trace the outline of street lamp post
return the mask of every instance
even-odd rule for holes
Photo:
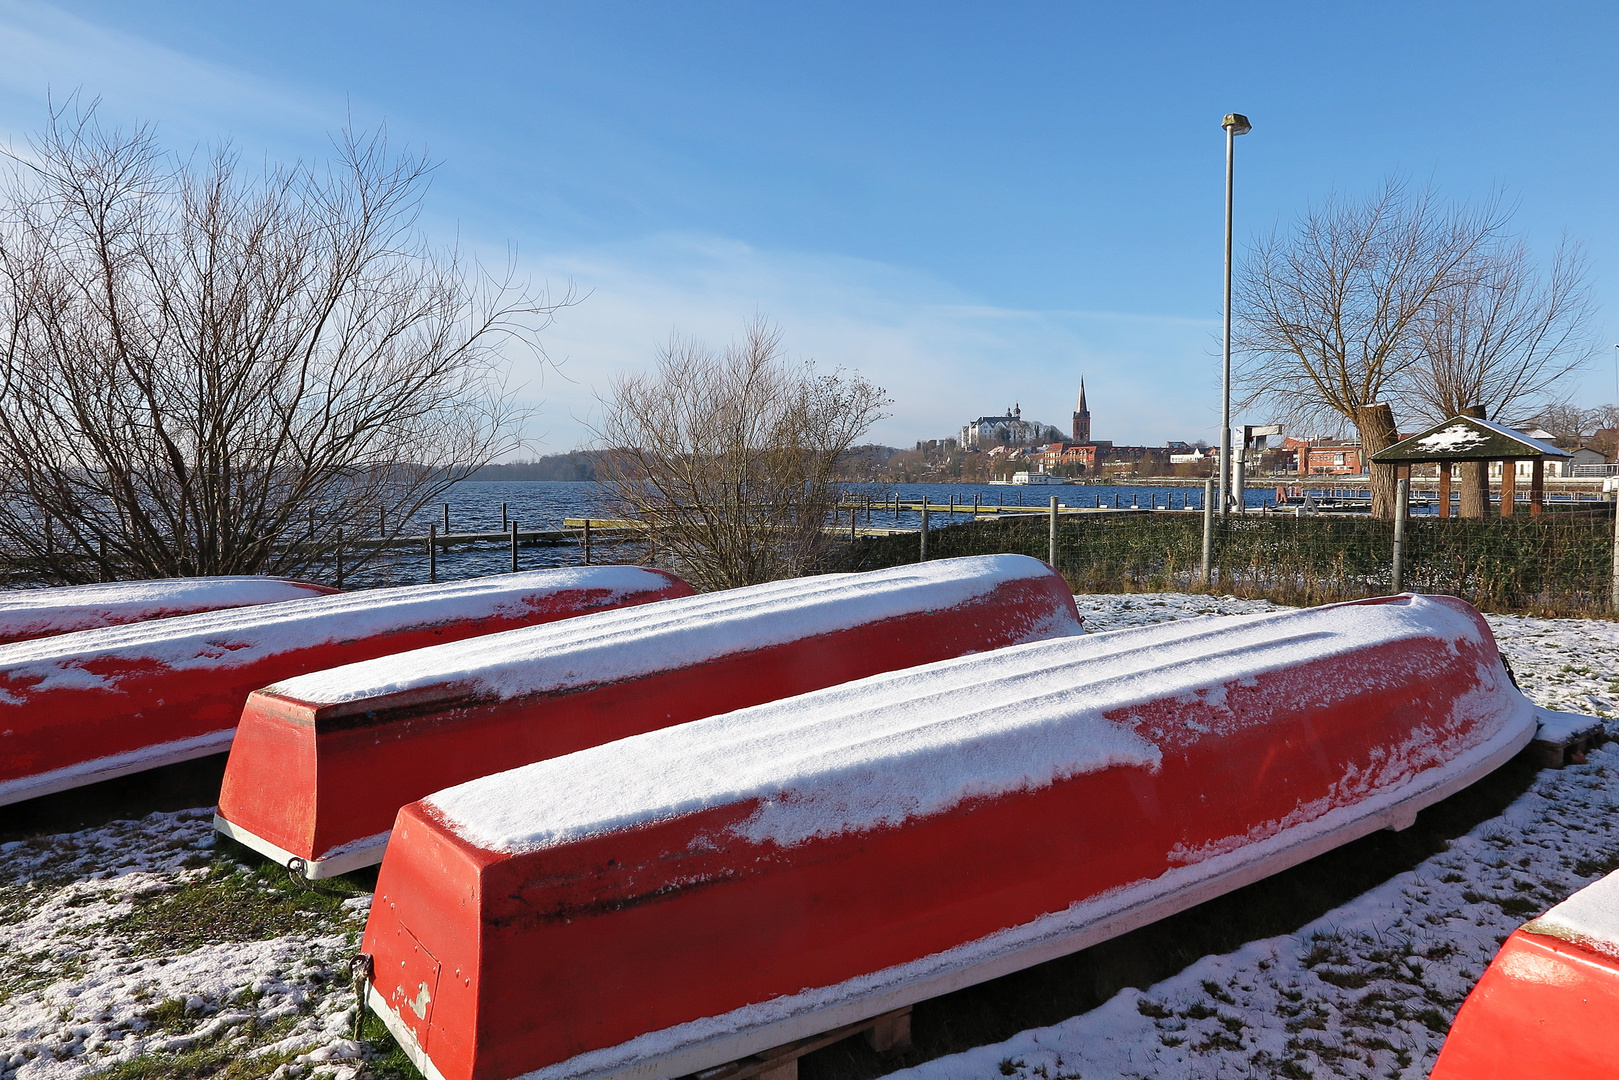
[[[1234,140],[1236,136],[1248,133],[1252,127],[1245,115],[1232,113],[1225,116],[1222,125],[1226,133],[1225,240],[1224,277],[1224,309],[1221,453],[1219,467],[1219,512],[1222,517],[1227,515],[1231,498],[1231,387],[1232,249]]]

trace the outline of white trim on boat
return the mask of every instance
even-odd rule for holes
[[[296,855],[216,814],[213,819],[214,828],[224,835],[265,856],[279,865],[288,866],[295,860],[303,864],[301,872],[308,880],[331,878],[361,868],[379,864],[383,858],[391,830],[371,835],[330,850],[323,858],[309,859]]]
[[[223,730],[172,742],[154,745],[0,783],[0,806],[151,769],[222,752],[229,748],[236,732],[234,726]]]

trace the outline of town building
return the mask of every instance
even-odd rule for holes
[[[959,443],[965,449],[985,449],[998,445],[1028,442],[1038,439],[1046,429],[1040,424],[1022,421],[1020,405],[1015,405],[1002,416],[982,416],[961,427]]]

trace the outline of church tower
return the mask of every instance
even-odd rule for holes
[[[1073,442],[1084,444],[1091,442],[1091,416],[1087,406],[1084,384],[1082,378],[1076,410],[1073,414],[1072,428]]]

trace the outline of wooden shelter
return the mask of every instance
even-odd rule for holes
[[[1536,517],[1542,512],[1544,492],[1544,463],[1547,458],[1566,459],[1572,457],[1569,452],[1495,422],[1467,415],[1459,415],[1396,443],[1370,457],[1373,463],[1395,465],[1398,476],[1408,478],[1412,464],[1439,463],[1439,517],[1450,517],[1451,464],[1457,462],[1502,462],[1501,497],[1501,517],[1511,517],[1514,512],[1518,461],[1532,461],[1529,514]]]

